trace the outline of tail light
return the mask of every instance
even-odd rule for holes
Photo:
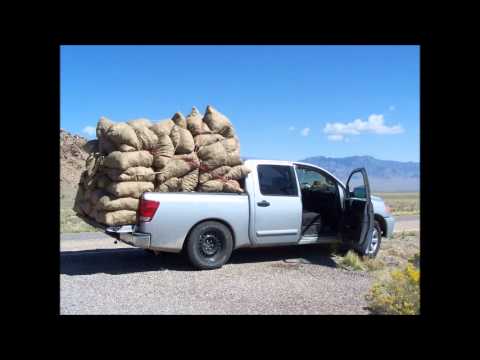
[[[151,221],[157,210],[160,204],[160,202],[159,201],[147,200],[142,197],[140,199],[138,213],[138,220],[141,222],[147,222]]]

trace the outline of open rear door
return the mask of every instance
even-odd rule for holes
[[[349,244],[363,253],[370,242],[372,237],[374,225],[374,217],[373,206],[370,195],[370,188],[366,170],[363,168],[359,168],[352,171],[348,179],[343,218],[342,231],[343,241]]]

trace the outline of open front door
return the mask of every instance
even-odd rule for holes
[[[372,237],[374,226],[374,217],[373,206],[370,195],[370,188],[366,170],[363,168],[359,168],[352,171],[348,179],[343,218],[342,231],[343,241],[351,245],[364,253],[370,242]]]

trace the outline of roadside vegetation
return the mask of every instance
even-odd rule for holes
[[[411,263],[408,263],[405,267],[389,271],[386,277],[378,280],[372,287],[366,297],[370,311],[374,314],[403,315],[416,315],[420,314],[420,271],[419,267],[415,266],[415,261],[412,259]]]
[[[391,209],[393,215],[419,215],[420,211],[420,192],[410,193],[407,192],[403,193],[395,193],[374,193],[384,199],[385,203],[389,205]]]
[[[74,200],[73,195],[69,192],[62,192],[60,198],[60,232],[63,233],[88,232],[92,232],[97,231],[96,229],[85,222],[80,218],[76,214],[73,210],[73,206]]]
[[[419,231],[404,231],[393,235],[390,239],[383,239],[380,251],[375,259],[358,256],[354,251],[349,251],[343,256],[335,253],[333,257],[339,267],[351,271],[369,272],[374,279],[372,287],[366,297],[368,307],[372,314],[412,315],[419,314],[420,310],[420,252],[419,245],[420,235]]]

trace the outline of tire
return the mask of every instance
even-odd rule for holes
[[[375,220],[374,227],[372,237],[369,242],[363,245],[358,253],[362,256],[370,258],[375,258],[377,255],[381,245],[382,235],[381,237],[382,232],[379,223]]]
[[[222,267],[229,259],[233,250],[233,236],[229,228],[220,222],[214,221],[206,221],[195,226],[188,236],[186,247],[188,258],[192,265],[196,268],[204,270],[216,269]]]

